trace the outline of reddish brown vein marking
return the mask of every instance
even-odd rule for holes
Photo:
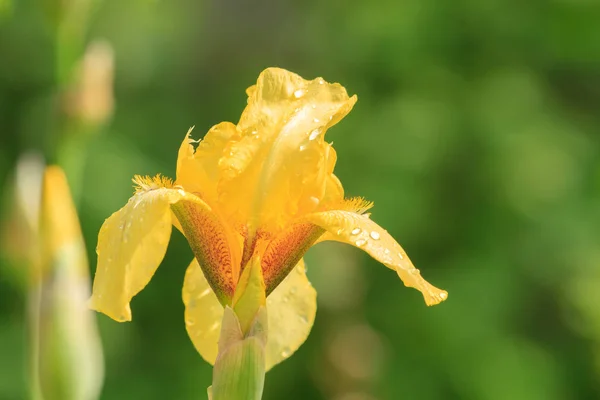
[[[208,282],[222,304],[229,304],[234,292],[234,283],[232,271],[232,257],[231,252],[223,224],[214,213],[191,201],[182,201],[171,206],[180,223],[190,246]]]
[[[298,223],[289,227],[276,237],[268,244],[261,262],[267,295],[278,286],[289,273],[297,264],[306,252],[319,237],[326,231],[322,228],[310,223]]]

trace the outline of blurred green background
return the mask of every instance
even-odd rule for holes
[[[104,219],[126,203],[132,192],[131,178],[135,173],[175,175],[176,152],[188,127],[195,125],[196,138],[220,121],[237,121],[246,101],[245,90],[267,66],[282,66],[310,79],[319,76],[341,83],[360,99],[351,114],[326,135],[338,152],[337,172],[349,195],[360,195],[375,202],[372,218],[386,228],[404,247],[427,280],[449,292],[448,302],[427,309],[418,291],[404,288],[397,276],[356,249],[333,244],[320,244],[307,254],[308,275],[319,293],[319,309],[313,332],[297,354],[267,374],[264,399],[331,399],[335,400],[436,399],[600,399],[600,3],[595,0],[514,1],[472,0],[449,2],[429,0],[378,1],[292,1],[95,0],[86,23],[85,40],[104,39],[114,48],[114,113],[110,122],[86,137],[88,143],[77,151],[85,162],[78,168],[64,166],[78,197],[80,217],[93,271],[97,233]],[[181,234],[174,233],[167,255],[151,283],[132,303],[133,322],[120,324],[98,314],[106,361],[106,376],[102,399],[204,399],[212,368],[196,353],[185,331],[180,285],[192,254]],[[0,0],[0,183],[4,224],[10,220],[12,175],[16,161],[24,151],[39,150],[49,162],[61,162],[59,149],[67,134],[57,93],[61,80],[59,54],[48,15],[74,0]],[[24,267],[11,258],[9,245],[0,254],[0,400],[27,398],[26,282],[20,273]]]

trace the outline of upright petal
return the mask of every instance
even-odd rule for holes
[[[343,210],[330,211],[314,213],[307,216],[307,220],[328,231],[322,238],[350,244],[363,250],[379,262],[396,271],[406,286],[415,288],[422,292],[427,305],[435,305],[447,299],[447,292],[434,287],[421,277],[419,270],[415,268],[403,249],[391,236],[388,232],[364,215],[355,212]]]
[[[193,144],[197,142],[190,137],[192,129],[189,130],[179,149],[177,164],[177,175],[176,184],[182,186],[187,191],[196,194],[213,207],[217,204],[217,185],[220,173],[219,168],[219,161],[223,155],[224,150],[229,141],[235,140],[239,140],[239,135],[234,124],[227,122],[223,122],[211,128],[201,141],[199,141],[195,150]]]
[[[296,216],[315,210],[324,196],[335,155],[330,145],[325,142],[323,137],[327,129],[341,120],[351,109],[356,101],[356,96],[349,97],[345,89],[338,84],[330,84],[319,78],[308,82],[295,74],[278,68],[269,68],[260,75],[256,85],[248,89],[248,104],[237,127],[242,137],[229,143],[220,162],[221,176],[218,188],[219,200],[226,214],[239,221],[250,221],[251,228],[261,225],[270,230],[280,228]]]
[[[170,183],[162,178],[148,179],[140,178],[137,182],[140,186],[137,192],[124,207],[109,217],[102,226],[99,235],[97,248],[98,260],[90,307],[105,314],[118,321],[131,321],[130,300],[147,285],[165,255],[171,232],[171,212],[170,205],[184,199],[197,202],[202,202],[196,196],[168,187]]]
[[[306,277],[304,264],[302,260],[288,276],[271,294],[267,299],[268,327],[268,334],[266,362],[268,369],[289,357],[302,345],[308,336],[313,325],[316,313],[316,292]],[[190,264],[186,273],[182,295],[185,306],[185,314],[186,328],[189,336],[197,350],[207,362],[214,364],[218,351],[219,336],[224,309],[211,289],[202,272],[196,260]]]

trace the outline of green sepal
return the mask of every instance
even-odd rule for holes
[[[208,390],[209,400],[261,400],[266,370],[265,365],[265,347],[267,339],[267,313],[264,305],[259,308],[248,332],[244,335],[241,328],[239,320],[232,308],[226,306],[222,323],[221,335],[219,341],[219,352],[213,370],[213,384]]]
[[[261,262],[259,257],[253,257],[244,270],[238,282],[233,299],[233,309],[239,320],[241,328],[243,334],[247,334],[255,320],[259,308],[265,306],[266,302],[265,285],[262,274]]]

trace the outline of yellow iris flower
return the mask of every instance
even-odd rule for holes
[[[302,257],[313,244],[326,240],[334,240],[358,247],[397,273],[405,285],[421,291],[428,306],[439,303],[447,298],[447,293],[431,285],[421,277],[399,244],[365,212],[373,205],[360,198],[345,199],[342,185],[333,173],[336,157],[333,147],[323,139],[325,132],[348,114],[357,100],[356,96],[349,97],[342,85],[326,83],[323,79],[305,80],[293,73],[279,68],[269,68],[261,73],[256,84],[247,89],[248,103],[237,125],[227,122],[213,126],[201,141],[192,140],[188,131],[179,150],[175,183],[164,177],[135,177],[136,192],[126,205],[107,219],[100,230],[97,249],[98,263],[91,301],[91,307],[118,321],[131,320],[130,300],[147,285],[165,254],[173,224],[185,235],[195,255],[186,272],[183,290],[187,331],[193,343],[205,360],[214,364],[217,354],[217,344],[225,305],[231,305],[239,278],[251,259],[260,263],[267,297],[269,335],[266,348],[267,369],[288,357],[305,341],[313,324],[316,311],[316,293],[307,279]]]

